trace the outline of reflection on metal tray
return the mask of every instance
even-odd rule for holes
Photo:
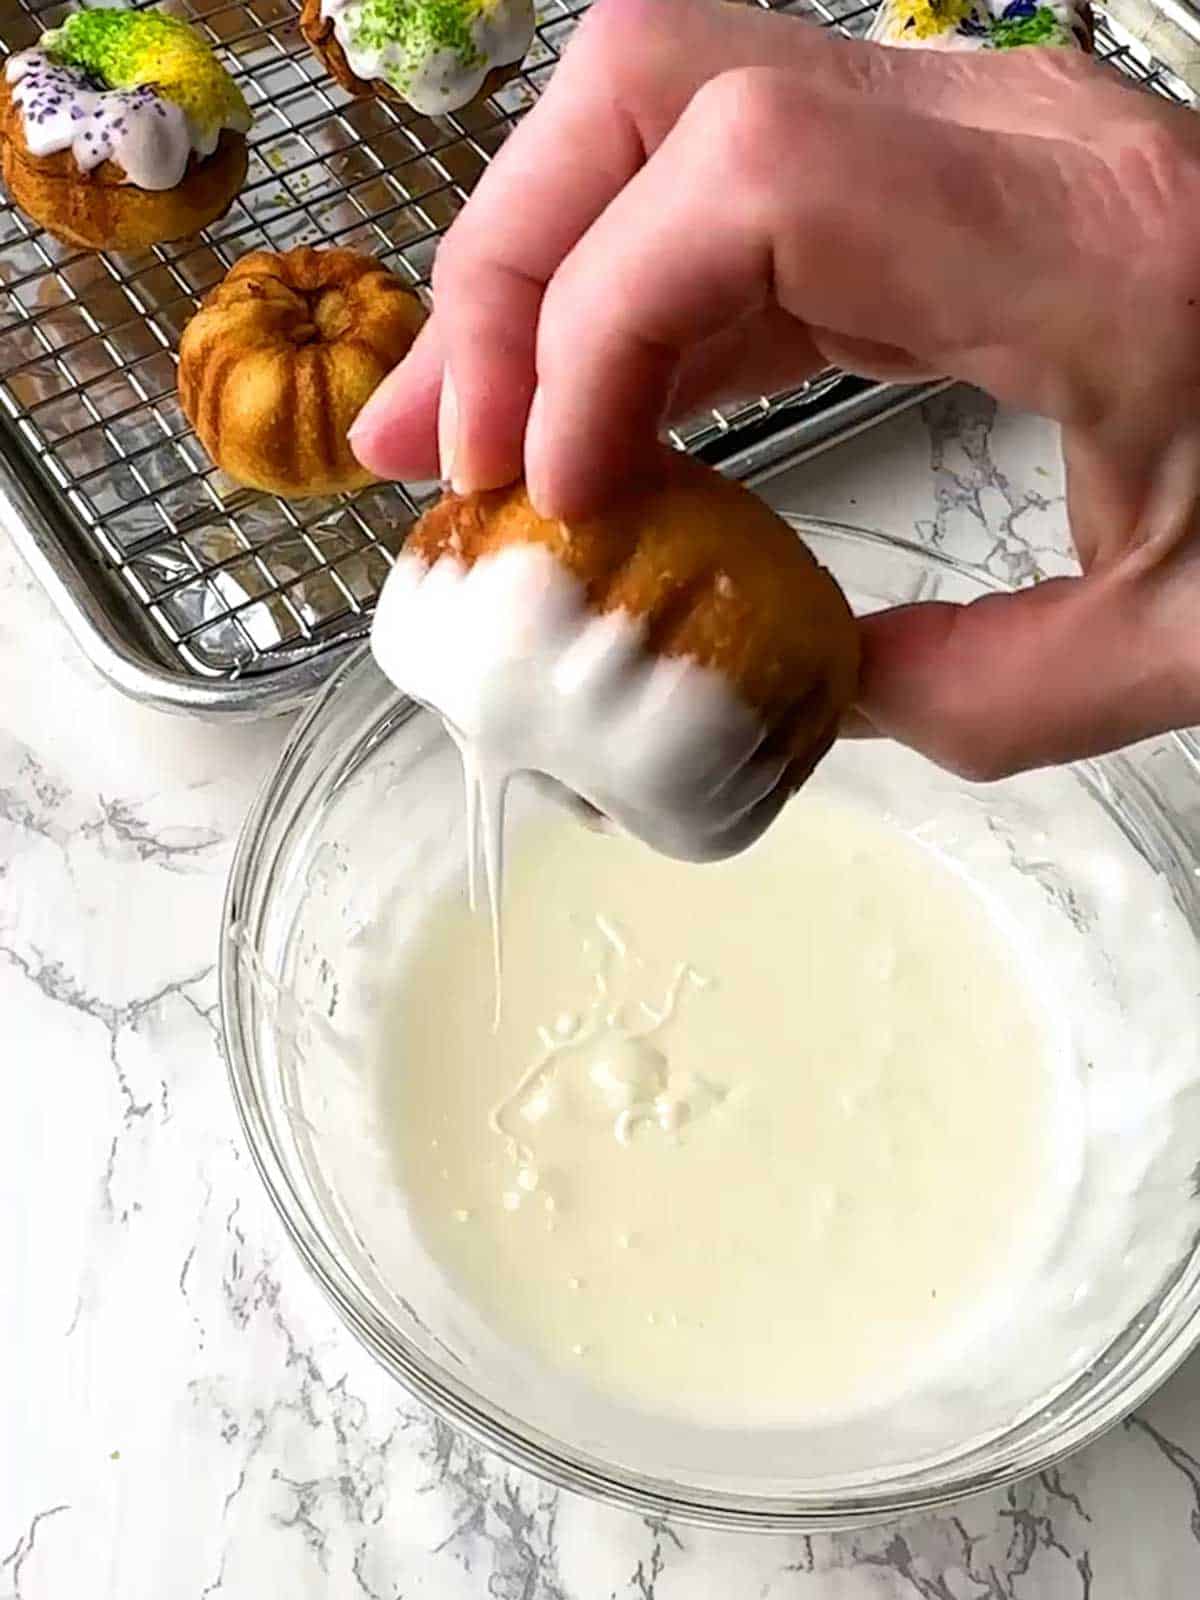
[[[377,253],[418,288],[426,287],[437,242],[509,129],[543,86],[588,0],[539,0],[537,39],[521,73],[486,102],[437,121],[402,113],[380,100],[351,101],[334,85],[298,35],[298,0],[185,0],[175,8],[200,25],[240,80],[255,113],[247,184],[227,216],[197,239],[124,256],[90,254],[55,242],[8,205],[0,205],[0,516],[88,655],[117,686],[147,703],[176,709],[249,715],[285,709],[303,701],[365,629],[378,588],[422,498],[419,490],[390,484],[338,499],[293,504],[241,489],[212,467],[178,409],[173,351],[198,299],[240,254],[322,241]],[[702,419],[676,441],[727,471],[751,478],[815,451],[918,399],[928,389],[895,389],[830,373],[796,392]],[[1113,24],[1100,26],[1098,51],[1160,93],[1186,101],[1187,87]],[[72,8],[55,0],[3,0],[0,54],[26,47]],[[861,35],[872,8],[851,0],[756,0]]]

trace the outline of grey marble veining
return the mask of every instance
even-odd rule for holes
[[[238,824],[287,731],[282,723],[232,727],[179,721],[125,703],[85,665],[0,534],[0,1056],[7,1093],[0,1122],[0,1282],[0,1600],[241,1600],[266,1595],[465,1600],[1195,1600],[1200,1594],[1200,1362],[1188,1364],[1142,1412],[1084,1453],[1031,1481],[888,1529],[809,1538],[720,1535],[669,1526],[554,1492],[463,1439],[390,1382],[342,1329],[293,1256],[242,1147],[218,1054],[214,961],[220,897]],[[775,491],[792,508],[878,526],[934,544],[1004,580],[1069,571],[1054,432],[969,394],[952,396],[806,468]]]

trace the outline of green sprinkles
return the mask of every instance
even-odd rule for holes
[[[43,36],[42,47],[50,58],[59,64],[76,67],[115,87],[126,86],[147,49],[183,45],[195,49],[195,40],[191,29],[181,20],[153,11],[133,13],[108,9],[76,12],[70,15],[60,28]]]
[[[383,54],[390,46],[398,47],[411,65],[436,50],[445,50],[454,54],[463,70],[482,65],[482,57],[474,37],[473,26],[478,14],[478,0],[363,0],[348,28],[353,49]],[[387,71],[387,76],[392,82],[393,72]]]
[[[992,21],[988,33],[988,44],[995,49],[1002,50],[1027,45],[1065,44],[1071,42],[1063,25],[1050,7],[1042,5],[1032,16]]]

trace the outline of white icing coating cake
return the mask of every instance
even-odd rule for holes
[[[41,159],[69,150],[82,173],[111,160],[123,170],[127,184],[149,191],[169,190],[182,182],[190,159],[211,157],[226,129],[244,135],[252,121],[243,95],[200,35],[186,23],[160,12],[115,10],[73,12],[60,27],[44,33],[37,47],[13,55],[4,68],[30,154]]]
[[[486,854],[498,858],[503,789],[512,775],[527,771],[550,776],[660,853],[682,859],[711,861],[743,850],[769,826],[787,797],[788,753],[760,750],[767,729],[720,672],[686,658],[650,656],[643,647],[644,624],[625,611],[595,612],[587,607],[583,586],[545,547],[525,544],[482,556],[469,567],[447,554],[429,566],[417,555],[401,553],[384,586],[372,626],[372,650],[381,669],[403,692],[439,713],[464,753],[468,779],[480,798]]]
[[[1090,50],[1092,35],[1090,12],[1086,0],[884,0],[866,37],[876,42],[902,48],[927,48],[962,51],[979,50],[1004,50],[1031,45]]]
[[[384,81],[423,115],[443,115],[467,105],[480,91],[489,71],[520,61],[531,46],[534,30],[533,0],[321,0],[321,16],[333,23],[334,34],[353,73],[365,82]]]

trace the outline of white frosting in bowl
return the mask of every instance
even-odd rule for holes
[[[839,746],[758,847],[703,872],[570,827],[521,784],[513,795],[509,957],[501,1033],[491,1034],[487,927],[463,912],[465,831],[456,752],[419,715],[337,803],[335,841],[306,847],[307,890],[263,1036],[285,1057],[289,1126],[348,1253],[389,1315],[420,1341],[434,1336],[482,1392],[527,1425],[582,1440],[608,1458],[688,1481],[780,1485],[886,1477],[902,1464],[952,1459],[1048,1407],[1142,1316],[1192,1249],[1200,1219],[1194,1176],[1200,1154],[1200,956],[1166,882],[1138,857],[1072,773],[1040,773],[996,791],[977,791],[890,746]],[[732,1369],[727,1394],[693,1327],[705,1294],[698,1281],[658,1295],[652,1257],[669,1248],[721,1251],[711,1294],[721,1296],[737,1274],[737,1238],[690,1232],[687,1193],[720,1225],[719,1193],[745,1156],[744,1133],[775,1141],[759,1162],[806,1221],[814,1295],[827,1271],[841,1314],[878,1320],[846,1341],[847,1374],[833,1327],[812,1331],[811,1371]],[[838,1263],[838,1231],[872,1226],[852,1210],[857,1185],[868,1216],[889,1227],[889,1202],[923,1220],[886,1293],[888,1251],[874,1244],[875,1297]],[[603,1328],[602,1284],[634,1304],[677,1370],[628,1360],[636,1328]],[[572,1198],[576,1141],[604,1147],[603,1182]],[[960,874],[978,926],[946,907],[945,874]],[[490,1250],[508,1217],[512,1272]],[[609,1006],[592,1007],[590,969],[607,982]],[[942,1202],[905,1188],[927,1169]],[[534,1278],[556,1267],[543,1317]],[[798,1081],[763,1052],[793,1050]],[[727,1224],[749,1216],[751,1197],[739,1190]],[[790,1291],[780,1308],[799,1325],[805,1304]],[[748,1238],[752,1266],[780,1242]],[[907,1138],[925,1141],[923,1159],[906,1166]],[[928,1286],[927,1304],[912,1294],[904,1268]],[[884,1333],[898,1324],[893,1372]],[[540,1263],[536,1239],[558,1217]],[[861,840],[840,816],[864,815]],[[961,1233],[975,1263],[951,1254]],[[827,1177],[841,1163],[830,1212]]]
[[[394,1150],[396,1181],[429,1253],[498,1333],[619,1402],[713,1426],[826,1426],[938,1396],[957,1365],[990,1361],[989,1340],[1009,1337],[1014,1300],[1053,1303],[1052,1260],[1082,1169],[1084,1108],[1076,1063],[987,907],[935,856],[856,807],[802,795],[752,851],[706,870],[652,856],[632,840],[595,837],[561,815],[514,828],[505,878],[505,1015],[493,1034],[488,936],[452,884],[424,921],[391,983],[368,1054],[379,1140]]]
[[[726,1525],[796,1529],[882,1519],[1046,1467],[1142,1401],[1193,1345],[1200,1319],[1200,753],[1187,740],[1165,739],[1075,770],[1034,772],[979,788],[884,743],[836,746],[783,818],[746,854],[701,871],[565,826],[561,813],[518,778],[511,793],[513,954],[505,977],[505,1019],[491,1034],[487,926],[465,915],[467,824],[460,758],[436,718],[409,706],[369,660],[348,663],[301,729],[243,839],[228,902],[222,997],[235,1084],[258,1159],[308,1261],[358,1334],[401,1382],[491,1446],[583,1493]],[[805,820],[826,809],[863,815],[898,861],[960,876],[984,929],[1009,956],[1017,1007],[981,1005],[979,1045],[994,1068],[977,1084],[953,1072],[950,1094],[919,1097],[912,1128],[935,1142],[945,1136],[946,1161],[916,1164],[943,1184],[966,1127],[987,1161],[979,1177],[995,1197],[1014,1171],[1006,1208],[1015,1247],[945,1340],[908,1341],[907,1379],[887,1394],[889,1347],[857,1386],[797,1387],[772,1419],[694,1382],[676,1394],[618,1383],[610,1356],[578,1354],[586,1275],[565,1265],[538,1338],[516,1324],[524,1294],[536,1320],[538,1304],[514,1281],[507,1302],[493,1306],[422,1216],[405,1145],[429,1114],[407,1073],[439,1071],[438,1030],[465,1069],[473,1050],[479,1092],[460,1102],[489,1170],[479,1170],[480,1200],[518,1224],[508,1249],[571,1202],[554,1172],[577,1127],[617,1164],[610,1205],[667,1228],[659,1198],[643,1197],[635,1167],[654,1168],[674,1193],[670,1173],[711,1146],[714,1189],[721,1183],[720,1147],[759,1093],[750,1052],[727,1047],[748,1004],[750,1045],[771,1006],[741,989],[741,1003],[718,981],[776,981],[784,1028],[818,1066],[808,1081],[815,1122],[840,1110],[841,1093],[864,1135],[880,1132],[870,1097],[895,1079],[884,1036],[871,1040],[880,1086],[833,1055],[835,1021],[849,1040],[881,1018],[889,977],[906,984],[925,972],[919,1020],[940,1003],[926,961],[906,976],[879,939],[862,937],[893,920],[893,951],[944,931],[940,896],[898,890],[892,871],[844,840],[838,861]],[[918,591],[951,601],[975,599],[983,587],[948,564],[854,531],[805,525],[801,531],[861,612]],[[777,1171],[787,1150],[809,1150],[797,1187],[811,1186],[815,1251],[843,1224],[815,1192],[819,1168],[837,1155],[807,1122],[779,1117]],[[987,963],[962,960],[967,937],[936,964],[953,1005],[985,986]],[[1032,1050],[1013,1043],[1013,1073],[997,1075],[993,1042],[1005,1015],[1024,1010],[1037,1026]],[[446,1189],[443,1221],[458,1249],[490,1230]],[[689,1308],[642,1302],[647,1337],[675,1338]],[[591,936],[612,1003],[579,982],[581,940]],[[827,980],[850,936],[853,986],[836,1004]],[[948,1229],[971,1223],[973,1199],[939,1208]],[[865,1314],[884,1323],[900,1300],[882,1286]],[[920,1077],[950,1033],[934,1034],[929,1054],[900,1052]],[[849,1284],[837,1252],[829,1266],[844,1309]],[[625,955],[586,917],[599,910]],[[738,910],[716,907],[736,879]],[[437,1078],[432,1098],[450,1099],[450,1082]]]

